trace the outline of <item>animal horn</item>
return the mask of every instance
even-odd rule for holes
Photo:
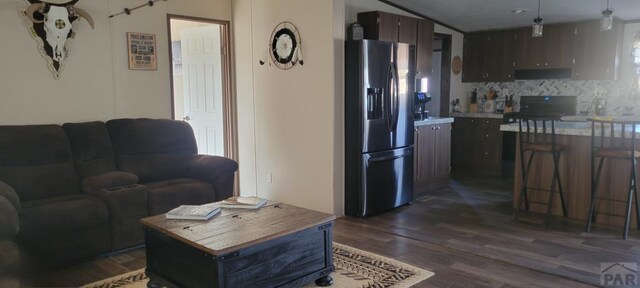
[[[87,23],[88,22],[92,29],[94,29],[94,22],[90,15],[85,11],[79,8],[77,8],[73,7],[74,10],[76,15],[80,16],[82,18],[86,19]]]
[[[43,11],[47,4],[43,3],[35,3],[33,4],[32,4],[26,9],[24,13],[25,13],[27,18],[34,23],[44,23],[44,18],[43,20],[39,20],[35,19],[33,15],[36,11],[37,12],[43,13],[40,11]]]

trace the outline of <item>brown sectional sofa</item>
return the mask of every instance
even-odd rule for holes
[[[42,259],[46,259],[55,263],[65,263],[141,244],[145,239],[139,221],[142,217],[164,213],[182,204],[201,204],[225,199],[232,195],[235,172],[238,167],[235,161],[223,157],[198,155],[193,131],[187,123],[172,120],[154,119],[116,119],[105,122],[68,123],[63,125],[0,126],[0,259],[6,254],[14,255],[15,244],[8,244],[15,236],[20,247]],[[9,264],[0,262],[0,278],[13,272]]]

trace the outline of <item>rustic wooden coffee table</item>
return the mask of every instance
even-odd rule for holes
[[[329,275],[334,269],[332,259],[332,230],[335,216],[285,204],[269,202],[265,207],[253,210],[237,209],[223,209],[221,214],[207,221],[175,220],[165,219],[164,214],[142,219],[146,235],[147,274],[150,279],[148,287],[262,287],[300,287],[315,280],[318,286],[329,286],[333,282]]]

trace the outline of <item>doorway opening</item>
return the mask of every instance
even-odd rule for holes
[[[430,116],[437,117],[449,117],[449,111],[450,88],[451,60],[451,48],[452,36],[448,34],[435,33],[433,43],[432,66],[432,72],[429,78],[428,82],[429,91],[432,97],[431,101],[427,103],[425,109],[431,111]]]
[[[185,121],[192,126],[196,140],[199,154],[217,155],[237,160],[237,152],[235,148],[235,113],[234,102],[231,96],[231,86],[229,26],[229,21],[222,21],[174,15],[168,15],[169,42],[171,70],[172,114],[173,119]]]

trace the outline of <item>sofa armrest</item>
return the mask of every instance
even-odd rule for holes
[[[18,211],[12,203],[8,199],[3,196],[0,196],[0,238],[6,237],[11,238],[18,234],[19,230],[19,218]]]
[[[21,209],[20,201],[19,197],[13,188],[0,180],[0,238],[3,237],[13,238],[19,231],[19,213]]]
[[[212,185],[216,193],[216,201],[225,199],[231,197],[233,194],[233,190],[235,173],[238,168],[238,163],[235,161],[224,157],[205,155],[197,155],[190,161],[186,163],[185,170],[186,176],[208,182]]]
[[[82,181],[82,188],[83,192],[90,194],[94,194],[104,189],[109,190],[115,188],[129,186],[137,184],[139,180],[138,176],[134,174],[126,172],[118,171],[112,171],[93,176],[85,177]]]
[[[18,213],[21,209],[21,205],[20,200],[18,195],[12,187],[5,183],[1,181],[0,182],[0,197],[4,197],[5,198],[13,205],[14,209],[18,211]]]
[[[101,199],[106,203],[109,210],[112,250],[117,250],[141,244],[144,242],[144,232],[139,221],[148,215],[148,195],[146,186],[137,184],[102,189],[93,191],[88,193]]]

